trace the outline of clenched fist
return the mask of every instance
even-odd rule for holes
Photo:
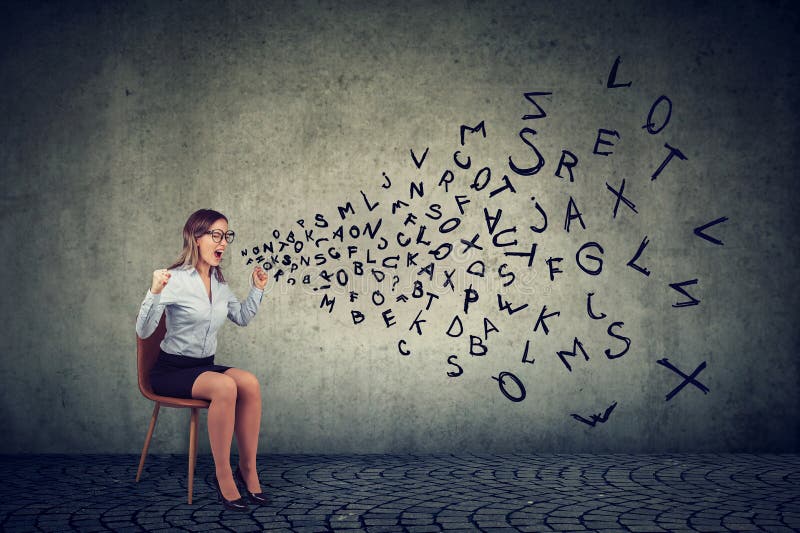
[[[152,294],[159,294],[167,284],[171,276],[167,269],[160,269],[155,271],[154,270],[152,285],[150,290]]]
[[[254,285],[260,290],[264,290],[268,279],[268,275],[260,266],[256,266],[253,271],[252,277]]]

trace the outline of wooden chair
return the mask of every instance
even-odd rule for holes
[[[160,344],[164,337],[166,331],[165,316],[162,316],[160,323],[154,333],[146,339],[142,339],[137,334],[137,353],[138,383],[141,393],[147,398],[155,402],[154,408],[141,455],[136,478],[137,483],[140,478],[159,412],[161,406],[191,409],[189,448],[188,483],[188,504],[192,504],[194,471],[196,462],[197,444],[198,409],[209,407],[209,402],[204,400],[180,398],[161,396],[152,391],[149,377],[150,371],[156,362],[160,351]]]

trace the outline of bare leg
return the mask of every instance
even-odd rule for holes
[[[236,383],[231,377],[215,372],[208,371],[199,375],[192,386],[192,397],[211,401],[208,411],[208,430],[210,443],[215,465],[216,474],[223,496],[230,501],[241,497],[233,479],[230,463],[230,453],[236,413],[237,393]]]
[[[262,492],[258,479],[256,460],[262,410],[260,387],[257,377],[250,372],[235,368],[231,368],[224,373],[236,382],[237,390],[237,396],[235,426],[235,431],[239,453],[239,466],[250,492],[257,493]]]

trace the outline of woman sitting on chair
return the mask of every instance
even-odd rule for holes
[[[268,275],[258,265],[252,272],[252,286],[245,301],[240,303],[226,283],[219,265],[227,246],[234,238],[234,231],[229,231],[227,218],[216,210],[201,209],[190,215],[183,229],[183,249],[176,263],[166,269],[155,270],[152,285],[142,302],[135,330],[141,339],[149,337],[158,325],[162,315],[166,309],[166,332],[158,359],[150,374],[153,392],[165,396],[210,400],[208,411],[208,431],[216,473],[216,489],[226,509],[247,510],[247,502],[259,505],[268,503],[257,478],[256,459],[262,407],[259,382],[254,374],[240,369],[214,364],[218,330],[226,318],[241,326],[247,325],[259,309]],[[234,475],[230,463],[230,451],[234,431],[236,435],[239,452],[239,464]],[[240,497],[237,482],[244,488],[247,498]]]

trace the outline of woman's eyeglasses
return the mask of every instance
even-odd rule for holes
[[[204,232],[204,234],[210,234],[214,242],[220,243],[223,238],[223,236],[228,243],[232,243],[235,237],[235,232],[230,230],[226,232],[217,229]]]

